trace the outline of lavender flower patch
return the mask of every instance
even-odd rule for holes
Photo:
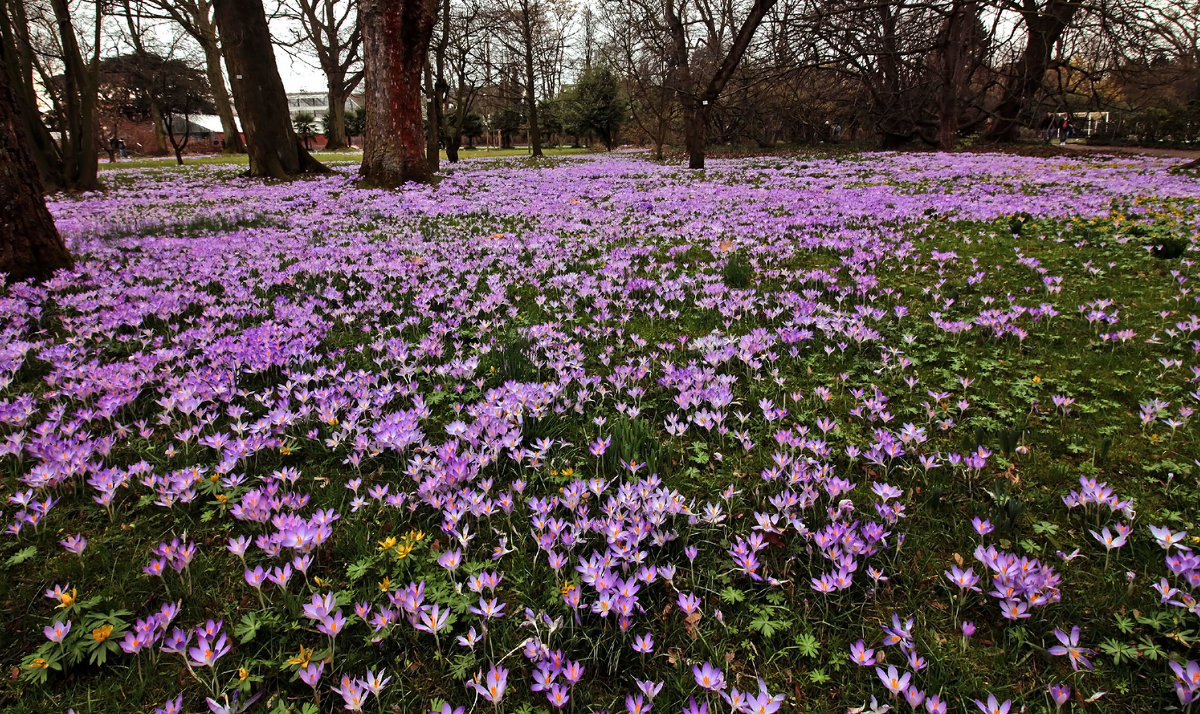
[[[1200,696],[1196,636],[1200,618],[1200,451],[1192,418],[1200,398],[1200,311],[1195,290],[1200,185],[1157,158],[1058,160],[993,155],[902,154],[716,160],[700,175],[617,154],[544,163],[464,162],[437,184],[390,192],[358,189],[350,172],[287,184],[250,183],[221,166],[122,170],[107,193],[55,199],[50,207],[80,263],[44,286],[15,285],[0,294],[0,596],[6,616],[0,654],[10,670],[0,694],[6,712],[505,712],[1047,711],[1186,711]]]

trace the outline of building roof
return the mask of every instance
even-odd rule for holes
[[[191,125],[213,133],[223,133],[224,129],[220,117],[216,115],[193,115],[189,117]],[[241,132],[242,128],[237,117],[235,115],[234,120],[237,130]]]

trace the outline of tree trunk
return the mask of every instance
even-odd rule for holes
[[[0,6],[0,51],[5,59],[0,64],[7,73],[7,80],[24,126],[24,135],[29,142],[29,150],[45,189],[49,191],[61,190],[66,185],[59,149],[40,115],[37,94],[33,79],[33,65],[32,48],[28,32],[29,25],[24,10],[24,3],[20,1],[9,1],[6,9]]]
[[[452,21],[450,0],[439,0],[441,32],[437,42],[432,48],[432,72],[427,67],[426,82],[426,90],[429,97],[429,122],[430,134],[428,155],[432,172],[437,172],[440,167],[440,146],[443,136],[449,133],[445,131],[445,101],[448,95],[448,86],[445,79],[446,55],[449,43]]]
[[[525,96],[528,114],[530,151],[533,157],[542,157],[543,155],[537,103],[535,93],[534,42],[531,13],[532,9],[529,5],[529,0],[525,0],[522,5],[522,37],[523,41],[526,91]]]
[[[154,150],[154,155],[161,155],[167,153],[167,139],[163,123],[163,116],[159,104],[156,100],[150,99],[149,105],[151,120],[153,124],[155,145]]]
[[[949,151],[955,147],[959,126],[962,100],[971,75],[971,41],[978,15],[978,6],[975,0],[954,0],[944,27],[940,50],[941,70],[941,80],[936,143],[940,150]]]
[[[685,97],[681,102],[685,143],[685,148],[689,158],[689,169],[705,169],[706,150],[707,108],[701,105],[699,100],[692,97]]]
[[[63,162],[65,184],[68,188],[84,191],[99,188],[98,177],[97,116],[98,102],[95,71],[99,71],[97,61],[91,72],[84,61],[71,19],[68,0],[51,0],[63,56],[63,81],[64,135],[60,143]],[[102,19],[98,16],[96,20],[97,33]]]
[[[224,49],[226,65],[233,87],[234,98],[246,137],[251,176],[266,178],[287,179],[303,173],[323,173],[329,170],[309,154],[297,137],[292,124],[285,92],[275,61],[273,48],[261,0],[215,0],[213,7]]]
[[[325,118],[325,130],[326,140],[325,151],[345,149],[348,145],[345,126],[345,107],[346,99],[344,89],[344,77],[333,73],[329,73],[327,90],[328,102],[328,111]]]
[[[222,59],[216,27],[212,25],[197,27],[206,37],[202,43],[205,56],[205,66],[206,74],[212,93],[214,105],[221,122],[225,140],[224,152],[229,153],[246,153],[246,148],[239,132],[221,64]]]
[[[690,53],[684,14],[683,0],[677,6],[675,0],[668,0],[664,5],[666,25],[671,39],[671,58],[675,66],[675,92],[680,104],[685,136],[685,148],[689,156],[689,169],[703,169],[705,164],[706,134],[709,109],[733,75],[762,20],[778,0],[754,0],[730,47],[706,85],[701,90],[690,68]]]
[[[428,182],[432,177],[425,151],[421,85],[433,28],[437,18],[438,0],[360,0],[359,21],[362,29],[365,78],[366,125],[364,155],[360,173],[367,183],[384,187],[396,187],[408,181]]]
[[[8,73],[0,70],[0,204],[6,208],[0,212],[0,274],[5,274],[8,283],[30,279],[40,280],[48,278],[58,269],[71,267],[73,262],[45,204],[37,168],[25,147],[29,143],[25,137],[22,113],[11,90]],[[0,44],[0,61],[7,65],[10,58]]]
[[[431,173],[436,173],[440,167],[440,132],[442,121],[441,101],[436,90],[432,71],[427,64],[424,74],[425,91],[427,98],[426,155]]]
[[[453,120],[447,131],[446,148],[447,156],[449,163],[455,163],[459,161],[459,150],[462,144],[463,129],[467,112],[467,97],[463,87],[464,81],[464,73],[460,72],[455,97],[455,111]]]
[[[1027,32],[1027,44],[1013,72],[1006,81],[1001,99],[994,113],[992,124],[985,132],[983,138],[988,141],[1003,142],[1015,140],[1020,124],[1021,116],[1040,88],[1049,65],[1052,48],[1070,23],[1081,5],[1081,0],[1048,0],[1045,9],[1040,13],[1030,0],[1029,8],[1023,13]]]

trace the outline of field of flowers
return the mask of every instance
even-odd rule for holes
[[[109,172],[107,193],[54,199],[50,207],[80,264],[46,285],[0,288],[0,665],[0,709],[9,712],[567,712],[854,712],[1187,711],[1200,696],[1200,441],[1193,414],[1200,401],[1200,183],[1161,159],[889,154],[715,160],[698,174],[624,155],[463,162],[434,186],[387,192],[356,188],[352,166],[331,177],[269,185],[238,178],[235,165]]]

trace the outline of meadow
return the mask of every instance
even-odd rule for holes
[[[462,161],[435,184],[390,192],[358,188],[351,165],[330,176],[279,184],[245,180],[234,163],[116,167],[103,193],[52,197],[50,207],[79,264],[50,282],[0,289],[0,664],[0,708],[9,712],[566,712],[1053,712],[1186,712],[1200,696],[1200,451],[1193,414],[1200,401],[1200,183],[1161,158],[882,153],[715,159],[700,173],[621,154]]]

